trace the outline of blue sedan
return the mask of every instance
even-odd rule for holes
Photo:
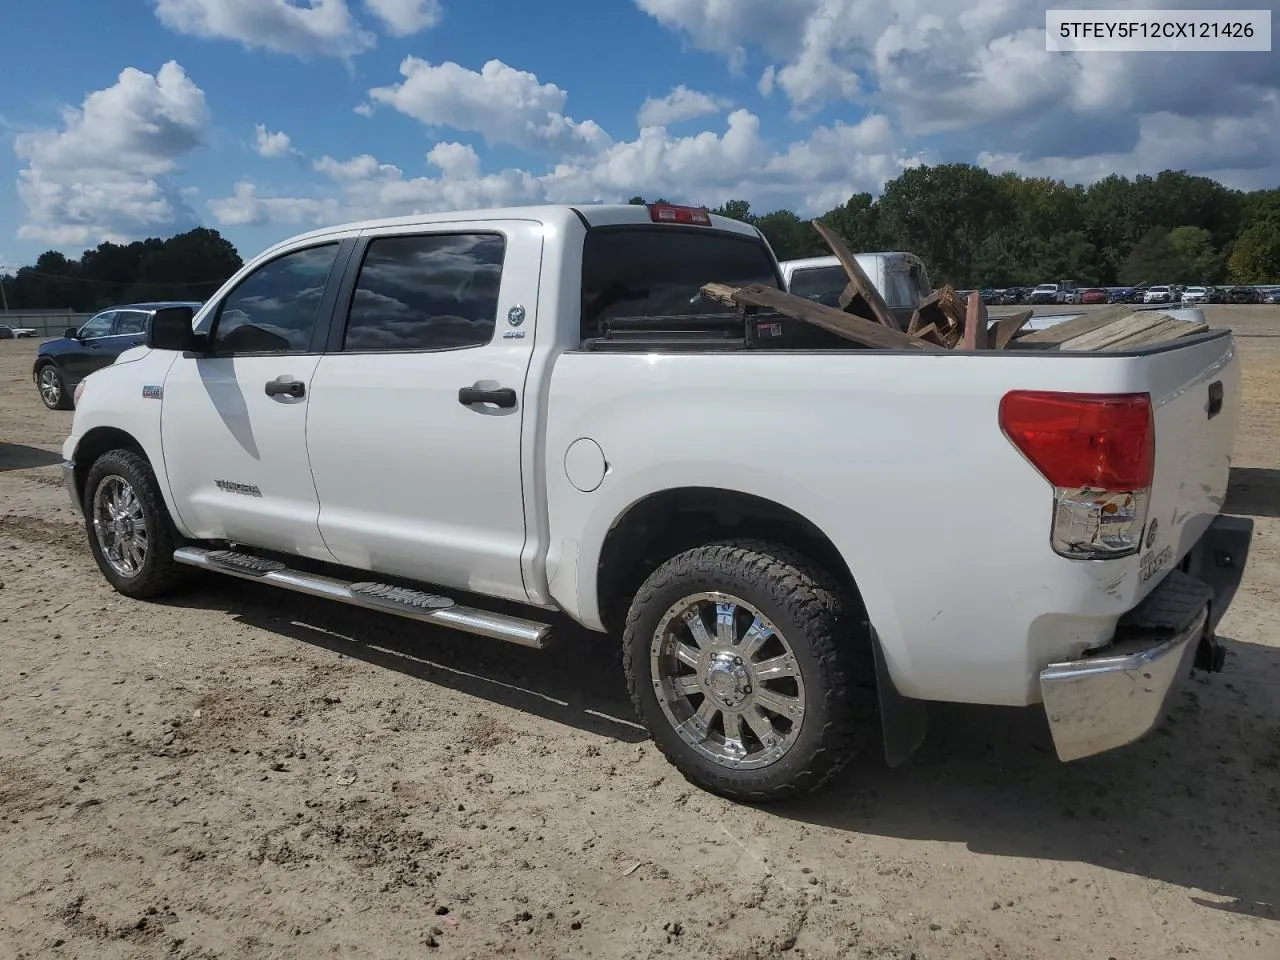
[[[198,310],[202,303],[183,301],[167,301],[130,304],[112,308],[94,316],[78,329],[69,328],[62,337],[44,342],[39,346],[33,369],[33,377],[42,401],[48,409],[67,410],[72,409],[75,388],[83,379],[96,370],[109,365],[123,352],[144,342],[152,315],[161,308],[183,306]]]

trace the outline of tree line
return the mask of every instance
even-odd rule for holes
[[[1280,283],[1280,188],[1247,192],[1232,189],[1206,177],[1171,170],[1132,178],[1113,174],[1086,187],[1048,178],[1023,177],[1015,173],[996,174],[966,163],[911,168],[887,183],[879,199],[862,192],[817,218],[840,233],[854,251],[905,250],[922,257],[936,286],[946,281],[960,288],[1026,286],[1068,278],[1084,285],[1158,283]],[[763,232],[781,260],[830,253],[808,221],[785,209],[757,215],[746,200],[732,200],[711,211],[753,224]]]
[[[233,245],[213,229],[199,228],[165,239],[151,238],[126,244],[104,242],[73,259],[54,249],[41,254],[33,265],[20,268],[14,274],[0,277],[8,309],[67,309],[79,312],[91,312],[122,303],[167,300],[204,300],[243,264],[240,256]]]
[[[947,282],[961,288],[1027,286],[1069,278],[1083,285],[1154,283],[1280,283],[1280,188],[1245,193],[1207,178],[1169,169],[1154,176],[1109,176],[1086,187],[1048,178],[1027,178],[1014,173],[996,174],[966,163],[911,168],[887,183],[879,199],[862,192],[819,217],[858,251],[907,250],[923,258],[935,285]],[[41,254],[34,264],[0,279],[10,309],[68,309],[87,312],[130,301],[208,298],[242,263],[239,253],[217,230],[199,228],[165,239],[152,238],[127,244],[105,242],[73,259],[53,250]],[[732,200],[711,211],[757,225],[782,260],[829,253],[808,220],[786,209],[756,215],[747,200]]]

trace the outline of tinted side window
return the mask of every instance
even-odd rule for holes
[[[505,246],[504,237],[490,234],[458,234],[446,235],[377,237],[370,243],[356,283],[343,348],[347,351],[418,351],[472,347],[488,343],[494,334]]]
[[[121,311],[117,315],[114,335],[119,336],[141,334],[145,332],[148,317],[147,313],[140,311]]]
[[[84,339],[102,337],[111,335],[116,311],[107,311],[92,318],[80,328],[80,336]]]
[[[263,265],[251,273],[232,290],[222,302],[214,328],[213,352],[218,354],[308,352],[321,301],[331,269],[338,253],[339,244],[331,243],[292,252]]]
[[[798,269],[792,274],[789,293],[821,303],[828,306],[838,307],[839,296],[848,284],[849,278],[841,265]]]

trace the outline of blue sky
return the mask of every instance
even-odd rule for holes
[[[1186,168],[1247,188],[1280,184],[1280,59],[1273,54],[1061,54],[1044,52],[1044,5],[1020,0],[573,0],[98,0],[40,0],[6,5],[0,89],[0,264],[21,265],[49,247],[75,254],[99,241],[168,234],[200,223],[222,230],[247,256],[282,237],[328,223],[374,216],[514,203],[626,199],[636,193],[711,204],[739,196],[762,212],[784,206],[812,215],[924,161],[959,160],[1085,183],[1104,175]]]

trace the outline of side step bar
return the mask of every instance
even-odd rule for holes
[[[347,604],[538,649],[549,646],[552,626],[511,616],[457,605],[449,598],[413,589],[372,582],[351,582],[290,569],[283,563],[229,550],[213,550],[190,546],[177,549],[173,558],[178,563],[265,583],[304,594],[335,600]]]

